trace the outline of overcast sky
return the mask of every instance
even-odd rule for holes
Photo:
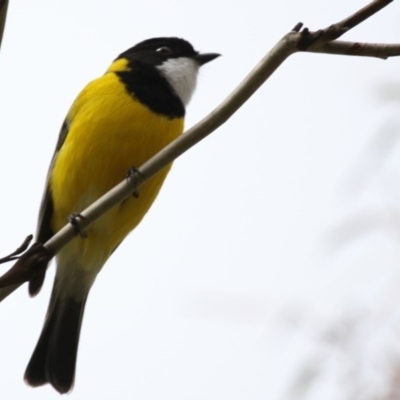
[[[400,193],[400,144],[396,142],[399,129],[400,59],[387,60],[308,54],[293,55],[250,100],[227,123],[177,161],[151,211],[108,262],[93,286],[86,308],[79,350],[75,387],[69,398],[73,400],[221,400],[296,399],[298,376],[315,352],[313,334],[361,309],[366,312],[381,299],[390,282],[399,281],[400,251],[397,218]],[[326,0],[239,1],[113,0],[28,1],[11,1],[0,58],[0,178],[2,204],[0,257],[15,249],[27,234],[34,233],[45,177],[62,121],[76,95],[88,81],[102,74],[117,55],[143,39],[159,36],[182,36],[200,50],[224,55],[201,69],[197,90],[187,112],[186,127],[192,126],[222,101],[266,53],[299,20],[314,30],[343,19],[368,2],[364,0],[334,2]],[[0,398],[10,400],[56,399],[60,396],[49,386],[31,389],[21,379],[42,328],[54,274],[53,264],[40,295],[30,300],[25,285],[0,305]],[[395,2],[343,38],[374,42],[400,42],[400,5]],[[308,399],[349,399],[336,391],[340,379],[332,373],[332,378],[304,395]]]

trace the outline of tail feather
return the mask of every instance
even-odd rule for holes
[[[46,320],[39,340],[27,367],[25,374],[25,379],[28,384],[34,387],[49,383],[60,393],[66,393],[72,389],[74,382],[77,353],[82,319],[87,296],[84,297],[82,301],[77,301],[71,298],[61,299],[57,298],[57,286],[55,283]]]

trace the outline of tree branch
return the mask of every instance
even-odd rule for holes
[[[400,56],[400,44],[391,45],[343,42],[335,40],[349,30],[362,22],[389,4],[393,0],[376,0],[351,16],[325,29],[314,32],[310,32],[307,28],[302,29],[302,23],[297,24],[294,29],[282,38],[274,47],[259,63],[225,101],[201,121],[149,160],[139,168],[134,181],[126,179],[99,199],[85,210],[78,213],[84,217],[79,218],[74,225],[68,224],[42,246],[33,245],[0,280],[0,301],[6,297],[24,282],[35,278],[38,272],[43,270],[46,266],[48,261],[66,244],[76,236],[78,222],[81,233],[111,208],[132,195],[134,191],[155,174],[215,130],[230,118],[275,71],[290,55],[300,51],[332,54],[369,56],[385,59],[392,56]]]
[[[385,7],[390,4],[394,0],[373,0],[372,2],[352,15],[338,23],[331,26],[327,29],[330,30],[334,26],[341,26],[346,32],[351,29],[363,22]],[[330,37],[330,40],[338,39],[342,35]]]
[[[308,52],[331,54],[340,55],[373,57],[383,59],[395,56],[400,56],[400,44],[385,44],[365,43],[341,41],[334,41],[332,42],[323,43],[312,47],[308,49]]]
[[[373,1],[352,15],[337,23],[333,24],[326,28],[311,33],[308,28],[304,28],[300,33],[300,28],[304,25],[301,23],[297,24],[292,31],[299,32],[302,36],[298,44],[298,49],[305,52],[310,46],[319,43],[324,43],[338,39],[340,37],[351,29],[358,25],[391,3],[394,0],[373,0]]]
[[[0,48],[1,46],[3,36],[6,19],[8,6],[9,0],[0,0]]]

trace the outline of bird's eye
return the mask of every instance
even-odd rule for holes
[[[172,54],[172,50],[168,47],[164,46],[159,48],[155,51],[161,55],[166,56],[168,56]]]

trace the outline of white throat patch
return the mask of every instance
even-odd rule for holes
[[[157,66],[158,69],[168,81],[185,106],[188,104],[196,86],[199,64],[194,60],[187,57],[180,57],[167,60],[161,66]]]

